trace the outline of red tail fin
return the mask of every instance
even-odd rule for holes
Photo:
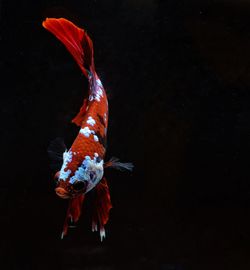
[[[86,77],[88,76],[87,70],[94,69],[93,52],[93,45],[91,40],[87,34],[83,29],[79,28],[71,22],[63,18],[55,19],[57,18],[47,18],[43,23],[43,27],[50,31],[53,34],[63,43],[74,58],[79,66]]]

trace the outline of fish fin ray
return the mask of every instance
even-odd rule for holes
[[[50,167],[54,170],[59,171],[63,163],[63,153],[68,150],[67,149],[63,139],[59,137],[51,141],[49,146],[47,149],[48,154],[50,161]]]
[[[109,167],[112,168],[122,171],[129,170],[127,171],[132,171],[134,167],[133,163],[128,162],[126,163],[120,162],[118,158],[114,157],[112,157],[109,161],[104,164],[104,167],[107,168]]]

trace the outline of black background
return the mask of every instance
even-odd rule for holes
[[[1,118],[0,132],[1,138],[0,218],[2,227],[0,237],[1,259],[1,269],[162,269],[166,270],[207,269],[250,269],[250,186],[249,182],[250,118],[250,1],[244,0],[219,1],[132,0],[15,1],[1,1],[1,96],[0,100]],[[109,95],[110,113],[107,159],[114,155],[125,161],[131,161],[136,165],[133,174],[107,170],[106,175],[109,181],[113,205],[105,241],[100,243],[98,234],[90,231],[89,202],[85,204],[79,225],[61,242],[60,235],[68,202],[56,197],[46,150],[51,140],[59,136],[64,137],[67,145],[71,143],[78,131],[70,122],[80,108],[86,81],[64,46],[42,27],[41,22],[47,17],[65,17],[87,30],[94,43],[96,69]]]

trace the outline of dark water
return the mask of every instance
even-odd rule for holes
[[[0,6],[1,44],[1,142],[0,217],[1,226],[1,269],[67,269],[71,270],[145,269],[179,270],[194,269],[250,269],[250,195],[249,172],[250,128],[250,1],[215,1],[136,0],[36,1],[2,1]],[[50,141],[59,136],[64,137],[68,147],[78,130],[69,123],[81,105],[85,80],[71,57],[57,40],[42,28],[41,23],[45,17],[65,17],[88,30],[94,42],[97,71],[108,93],[110,106],[110,118],[107,157],[117,156],[126,161],[132,161],[136,166],[133,174],[107,171],[114,207],[107,228],[107,239],[101,244],[98,235],[91,232],[88,202],[84,205],[84,212],[77,228],[71,231],[64,241],[59,240],[67,203],[55,196],[46,150]]]

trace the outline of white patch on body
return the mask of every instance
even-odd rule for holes
[[[96,92],[95,99],[96,100],[99,102],[101,98],[102,96],[103,98],[103,94],[102,89],[99,88]]]
[[[59,174],[59,179],[64,180],[62,181],[66,181],[66,180],[69,176],[71,172],[71,170],[69,170],[69,169],[65,171],[66,167],[67,169],[68,162],[69,164],[72,160],[72,152],[69,150],[68,152],[64,152],[63,157],[63,164]]]
[[[71,177],[69,182],[72,184],[76,181],[86,181],[88,182],[87,187],[85,194],[86,193],[96,186],[99,183],[103,176],[103,159],[99,162],[96,161],[96,157],[95,156],[92,160],[89,156],[85,156],[85,158],[82,163],[78,168],[75,173],[74,176]],[[91,178],[91,174],[93,175],[92,180]]]
[[[89,101],[92,101],[93,100],[93,96],[91,94],[89,97]]]
[[[65,181],[66,181],[66,180],[69,176],[71,174],[71,170],[68,169],[66,172],[64,169],[61,169],[59,176],[59,179]]]
[[[96,122],[90,115],[87,120],[87,124],[92,125],[90,126],[94,126]]]
[[[85,128],[81,128],[79,132],[86,137],[89,137],[91,133],[92,134],[96,134],[95,133],[94,131],[89,129],[89,127],[83,127]]]
[[[95,91],[95,95],[94,99],[99,102],[100,102],[101,97],[103,97],[103,86],[99,78],[98,80],[97,78],[96,82],[97,86]]]
[[[98,86],[103,88],[103,86],[99,78],[98,80],[97,78],[96,82]]]
[[[98,142],[99,140],[98,136],[95,135],[95,131],[94,130],[90,130],[89,127],[83,127],[85,128],[81,128],[79,132],[80,133],[86,137],[87,137],[89,138],[92,133],[94,141]]]
[[[64,161],[67,155],[67,149],[63,154],[63,159]]]

